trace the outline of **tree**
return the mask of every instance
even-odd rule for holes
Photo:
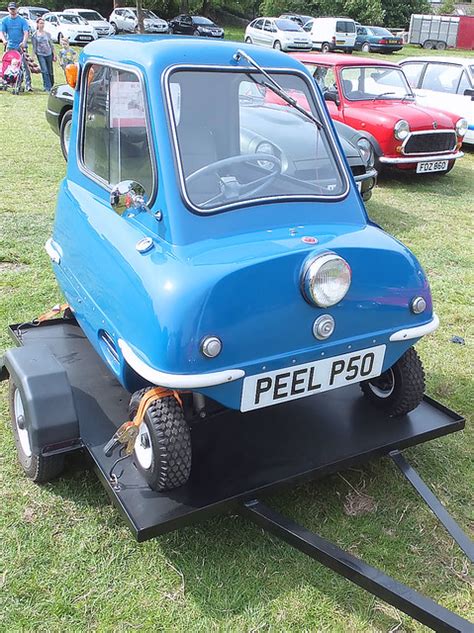
[[[427,0],[381,0],[382,6],[385,12],[384,23],[385,26],[395,28],[409,28],[410,18],[413,13],[431,13],[431,9]]]
[[[450,15],[454,13],[455,9],[455,4],[454,0],[444,0],[440,7],[438,11],[439,14]]]

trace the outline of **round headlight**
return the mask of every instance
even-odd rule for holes
[[[271,143],[264,141],[259,144],[256,149],[256,153],[268,154],[273,156],[277,156],[277,152],[275,148]],[[274,163],[268,161],[262,160],[258,160],[258,165],[263,168],[271,171],[274,167]]]
[[[457,121],[456,126],[456,132],[458,136],[463,137],[466,133],[468,129],[468,123],[466,119],[462,118]]]
[[[394,129],[394,135],[398,140],[402,140],[406,139],[410,132],[410,130],[408,122],[404,120],[400,120],[395,124]]]
[[[373,149],[371,144],[368,140],[364,138],[360,138],[357,142],[357,146],[362,159],[366,167],[372,167],[374,164],[374,154]]]
[[[310,262],[303,274],[302,283],[303,294],[308,302],[313,303],[321,307],[328,307],[334,305],[343,299],[349,289],[351,282],[351,270],[348,264],[345,260],[334,253],[326,253],[317,257]]]

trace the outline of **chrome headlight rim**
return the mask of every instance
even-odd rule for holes
[[[468,121],[464,118],[460,118],[456,123],[455,130],[456,128],[456,134],[461,137],[464,137],[468,129]]]
[[[359,152],[362,160],[366,168],[374,166],[374,151],[372,145],[369,140],[364,137],[358,139],[356,145]]]
[[[345,297],[351,286],[352,276],[351,268],[346,260],[335,252],[327,251],[309,259],[305,267],[301,279],[301,291],[306,301],[311,305],[323,308],[328,308],[337,305]],[[343,291],[335,299],[325,300],[318,295],[316,283],[318,274],[321,272],[322,268],[332,262],[342,263],[348,276],[348,281]]]
[[[407,121],[402,119],[397,122],[394,127],[394,135],[398,140],[402,141],[406,139],[410,133],[410,127]]]

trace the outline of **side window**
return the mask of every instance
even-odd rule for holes
[[[423,81],[422,87],[425,89],[447,93],[455,93],[459,82],[462,69],[458,66],[450,64],[442,64],[434,63],[428,65]]]
[[[418,86],[420,77],[424,67],[424,63],[407,63],[403,64],[402,68],[405,75],[411,88],[417,88]]]
[[[313,25],[313,21],[311,20],[309,20],[303,27],[306,32],[311,32]]]
[[[273,31],[273,27],[271,22],[268,20],[266,20],[264,26],[264,30],[268,32],[272,32]]]
[[[254,23],[253,28],[260,29],[262,29],[263,24],[263,20],[261,18]]]
[[[88,170],[111,186],[123,180],[136,180],[142,184],[149,197],[153,192],[153,176],[151,156],[147,133],[143,89],[139,79],[134,73],[98,65],[91,65],[87,71],[84,115],[83,149],[83,163]]]
[[[457,94],[464,95],[464,91],[472,89],[466,73],[467,72],[463,71],[459,85],[457,90]]]
[[[315,80],[322,92],[331,91],[336,91],[337,89],[336,79],[334,69],[329,67],[323,66],[317,66],[313,74]]]

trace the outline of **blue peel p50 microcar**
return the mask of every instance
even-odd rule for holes
[[[296,60],[272,50],[233,43],[171,38],[120,37],[91,43],[82,53],[75,97],[67,174],[60,187],[53,234],[46,246],[62,291],[84,332],[117,379],[132,393],[130,412],[133,416],[146,390],[157,385],[179,391],[184,406],[169,395],[148,408],[135,443],[135,463],[153,489],[166,490],[185,484],[191,468],[190,434],[184,411],[203,412],[211,401],[245,412],[361,382],[363,394],[394,417],[404,415],[418,405],[424,392],[423,369],[412,344],[437,327],[427,279],[415,256],[404,246],[370,221],[334,132],[325,104],[308,71]],[[279,99],[266,98],[267,93],[279,95]]]

